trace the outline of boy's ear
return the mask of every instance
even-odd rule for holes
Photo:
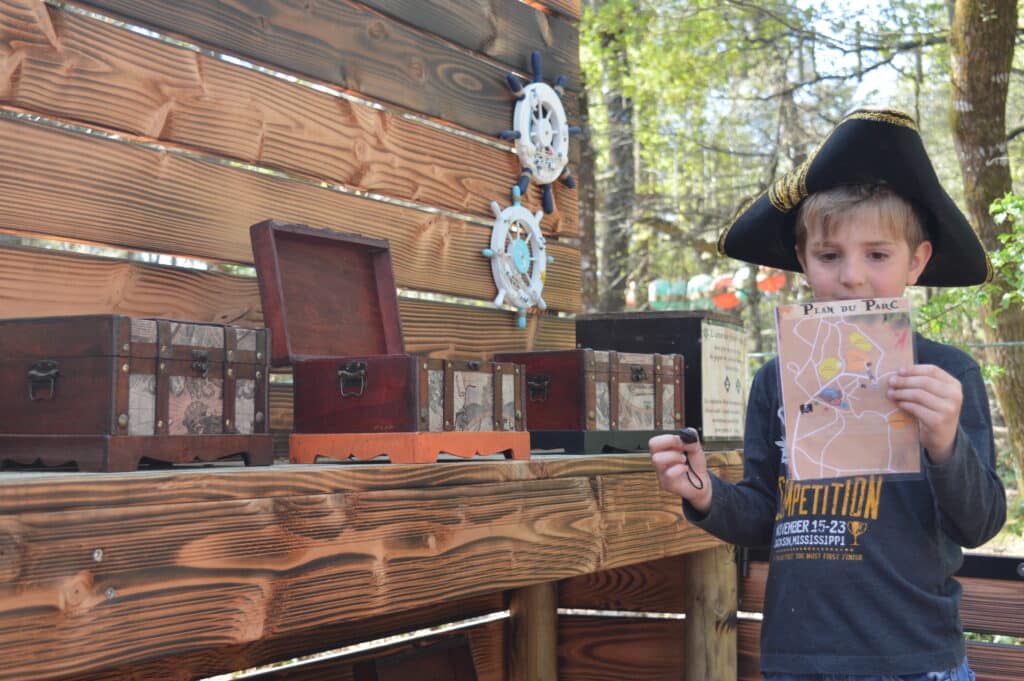
[[[920,243],[911,255],[910,265],[907,278],[907,285],[915,285],[923,270],[930,260],[933,252],[933,247],[930,241],[925,240]]]

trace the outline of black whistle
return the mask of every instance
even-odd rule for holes
[[[684,444],[693,444],[699,442],[699,435],[695,429],[688,427],[679,430],[678,435]],[[688,465],[686,476],[691,485],[698,489],[704,489],[704,484],[700,476],[691,470]]]

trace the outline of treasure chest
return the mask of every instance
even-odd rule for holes
[[[209,461],[240,454],[246,464],[269,465],[272,461],[272,442],[267,430],[268,338],[266,330],[210,323],[109,315],[0,320],[0,389],[4,395],[0,418],[0,459],[9,463],[56,465],[74,463],[85,471],[134,471],[142,460],[170,463]]]
[[[740,446],[742,442],[747,391],[746,376],[746,337],[742,322],[733,316],[707,311],[660,311],[656,312],[604,313],[577,316],[576,337],[579,346],[625,352],[677,353],[684,355],[685,419],[687,426],[697,428],[706,447],[722,449]]]
[[[656,434],[676,430],[684,426],[683,357],[677,354],[647,354],[578,349],[571,350],[497,354],[494,360],[524,365],[527,399],[527,416],[531,431],[531,447],[535,450],[561,450],[567,453],[588,453],[647,450],[647,439]]]
[[[288,448],[292,462],[309,463],[320,457],[365,460],[386,454],[392,462],[433,462],[442,453],[465,457],[502,453],[513,458],[527,458],[530,452],[524,409],[525,383],[520,368],[512,364],[479,360],[459,361],[405,353],[389,245],[384,241],[305,226],[268,221],[252,226],[251,235],[265,320],[273,332],[272,363],[276,366],[292,365],[294,396],[294,425]]]

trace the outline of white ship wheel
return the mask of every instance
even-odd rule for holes
[[[533,82],[525,86],[523,97],[516,102],[513,117],[514,130],[520,133],[516,141],[516,150],[523,168],[530,171],[534,181],[542,185],[547,185],[559,179],[568,162],[569,129],[561,99],[553,88],[544,82]]]
[[[492,202],[491,207],[495,216],[489,248],[483,250],[483,255],[491,260],[492,273],[498,292],[493,304],[500,307],[505,301],[518,309],[518,327],[524,329],[526,325],[526,310],[534,306],[543,311],[547,306],[542,296],[547,264],[552,260],[546,253],[545,241],[540,229],[541,212],[532,213],[520,204],[518,187],[513,187],[513,205],[502,209],[497,202]]]
[[[581,132],[578,127],[568,125],[565,110],[561,100],[567,78],[560,75],[553,87],[541,81],[541,54],[536,51],[531,54],[533,81],[524,86],[515,74],[509,73],[507,77],[508,86],[517,99],[513,114],[513,129],[503,131],[498,135],[504,140],[515,140],[515,149],[522,167],[517,186],[524,195],[531,180],[542,186],[542,205],[546,214],[554,211],[551,183],[559,180],[569,187],[575,187],[575,181],[567,166],[569,138]]]

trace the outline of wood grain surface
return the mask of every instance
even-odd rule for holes
[[[684,679],[734,679],[737,675],[737,638],[735,630],[737,622],[737,592],[735,547],[727,545],[719,545],[709,550],[691,553],[684,556],[684,565],[689,578],[684,600],[687,617],[684,644],[686,650],[691,651],[684,663]]]
[[[0,247],[0,318],[119,313],[137,316],[165,316],[170,318],[237,323],[248,327],[263,324],[256,279],[202,271],[158,266],[120,260],[41,250]],[[398,299],[406,350],[451,359],[488,357],[495,352],[532,347],[539,349],[561,349],[573,347],[575,340],[573,320],[549,315],[531,317],[527,329],[517,329],[514,313],[503,310],[407,298]],[[278,415],[277,427],[290,429],[291,415]]]
[[[171,5],[157,0],[93,0],[92,5],[145,24],[193,39],[220,50],[313,77],[388,102],[492,136],[508,127],[512,97],[505,82],[506,68],[455,46],[447,41],[348,0],[328,0],[312,3],[289,0],[236,0],[214,3],[204,0],[182,0]],[[571,97],[566,99],[567,111],[575,119]]]
[[[438,636],[409,643],[397,644],[385,649],[310,664],[265,674],[257,677],[264,681],[339,681],[350,679],[357,681],[405,681],[415,679],[443,679],[447,681],[505,681],[505,622],[494,622],[467,630],[463,633]],[[454,643],[469,647],[468,651],[462,650],[463,659],[472,660],[472,669],[447,665],[434,658],[425,665],[413,656],[422,654],[432,646],[446,645]],[[406,656],[411,658],[405,665],[398,667],[388,664],[389,660],[400,659]],[[415,676],[418,671],[423,676]]]
[[[467,599],[437,603],[430,606],[337,625],[328,625],[284,637],[268,636],[257,641],[200,650],[124,667],[118,667],[67,678],[61,681],[118,681],[128,678],[138,681],[187,681],[216,674],[227,667],[241,670],[332,650],[385,637],[414,631],[435,625],[493,613],[506,608],[506,597],[501,591]],[[504,669],[503,652],[495,649],[495,644],[502,644],[505,621],[498,621],[469,631],[478,670],[496,680],[502,678],[497,669]],[[319,674],[325,667],[340,674],[350,673],[349,666],[355,657],[346,657],[335,667],[325,664],[312,673]],[[297,667],[292,678],[304,678],[309,667]],[[375,655],[391,652],[394,648],[376,649]]]
[[[164,505],[170,503],[195,504],[248,499],[330,494],[334,493],[428,488],[538,480],[640,474],[653,476],[649,456],[645,454],[587,456],[567,455],[535,456],[528,461],[443,463],[435,465],[403,466],[372,464],[277,465],[266,468],[249,468],[214,466],[184,467],[169,471],[140,471],[129,474],[76,474],[36,472],[0,472],[0,515],[33,512],[83,511],[115,505]],[[742,463],[737,452],[715,453],[709,461],[716,473],[728,480],[737,481],[742,477]]]
[[[526,0],[528,4],[545,6],[552,10],[574,19],[579,19],[581,15],[581,4],[580,0]]]
[[[386,239],[390,242],[398,287],[492,300],[495,290],[489,261],[480,252],[490,241],[489,229],[468,222],[204,160],[54,129],[0,117],[0,152],[7,161],[0,170],[0,201],[4,206],[0,228],[149,251],[251,263],[249,225],[270,218]],[[578,309],[578,256],[574,249],[552,247],[549,280],[576,300],[567,309]]]
[[[961,619],[965,629],[977,633],[1000,634],[1024,638],[1024,583],[1020,580],[1015,581],[981,578],[966,578],[958,577],[963,589],[960,606]]]
[[[567,608],[668,613],[681,613],[685,611],[684,597],[686,586],[686,577],[683,558],[679,555],[598,572],[561,581],[559,585],[559,607]]]
[[[565,17],[540,10],[527,3],[471,0],[433,0],[429,3],[418,0],[360,0],[367,6],[466,48],[492,58],[517,71],[532,74],[529,57],[534,49],[542,52],[542,75],[547,82],[554,82],[558,76],[576,74],[579,70],[579,44],[577,27]]]
[[[514,153],[407,118],[401,110],[388,110],[325,93],[303,84],[271,76],[175,45],[153,39],[89,17],[45,6],[38,0],[3,0],[0,4],[0,103],[88,125],[96,125],[230,159],[295,173],[363,191],[492,220],[491,200],[508,205],[510,188],[519,175],[520,162]],[[577,192],[555,183],[556,212],[541,219],[542,228],[556,234],[578,233]],[[539,191],[535,186],[523,201],[534,210],[539,210]],[[537,14],[521,3],[499,3],[499,7],[513,6]]]
[[[658,494],[654,473],[599,473],[650,465],[643,456],[595,460],[423,466],[271,467],[260,484],[245,471],[116,475],[1,476],[0,497],[8,510],[0,518],[0,652],[6,660],[0,678],[41,678],[84,673],[280,637],[377,616],[578,575],[629,562],[665,556],[667,549],[682,553],[704,545],[687,530],[676,498]],[[622,486],[613,481],[621,477],[638,479]],[[635,522],[622,523],[623,515],[638,516]],[[501,482],[464,482],[474,477]]]
[[[1024,646],[969,642],[967,646],[967,656],[976,675],[976,681],[1019,681],[1021,677],[1021,671],[1024,667]]]
[[[682,641],[686,622],[680,620],[609,618],[573,616],[560,618],[558,635],[559,681],[620,681],[625,678],[634,681],[663,681],[667,679],[681,679],[685,659]]]

